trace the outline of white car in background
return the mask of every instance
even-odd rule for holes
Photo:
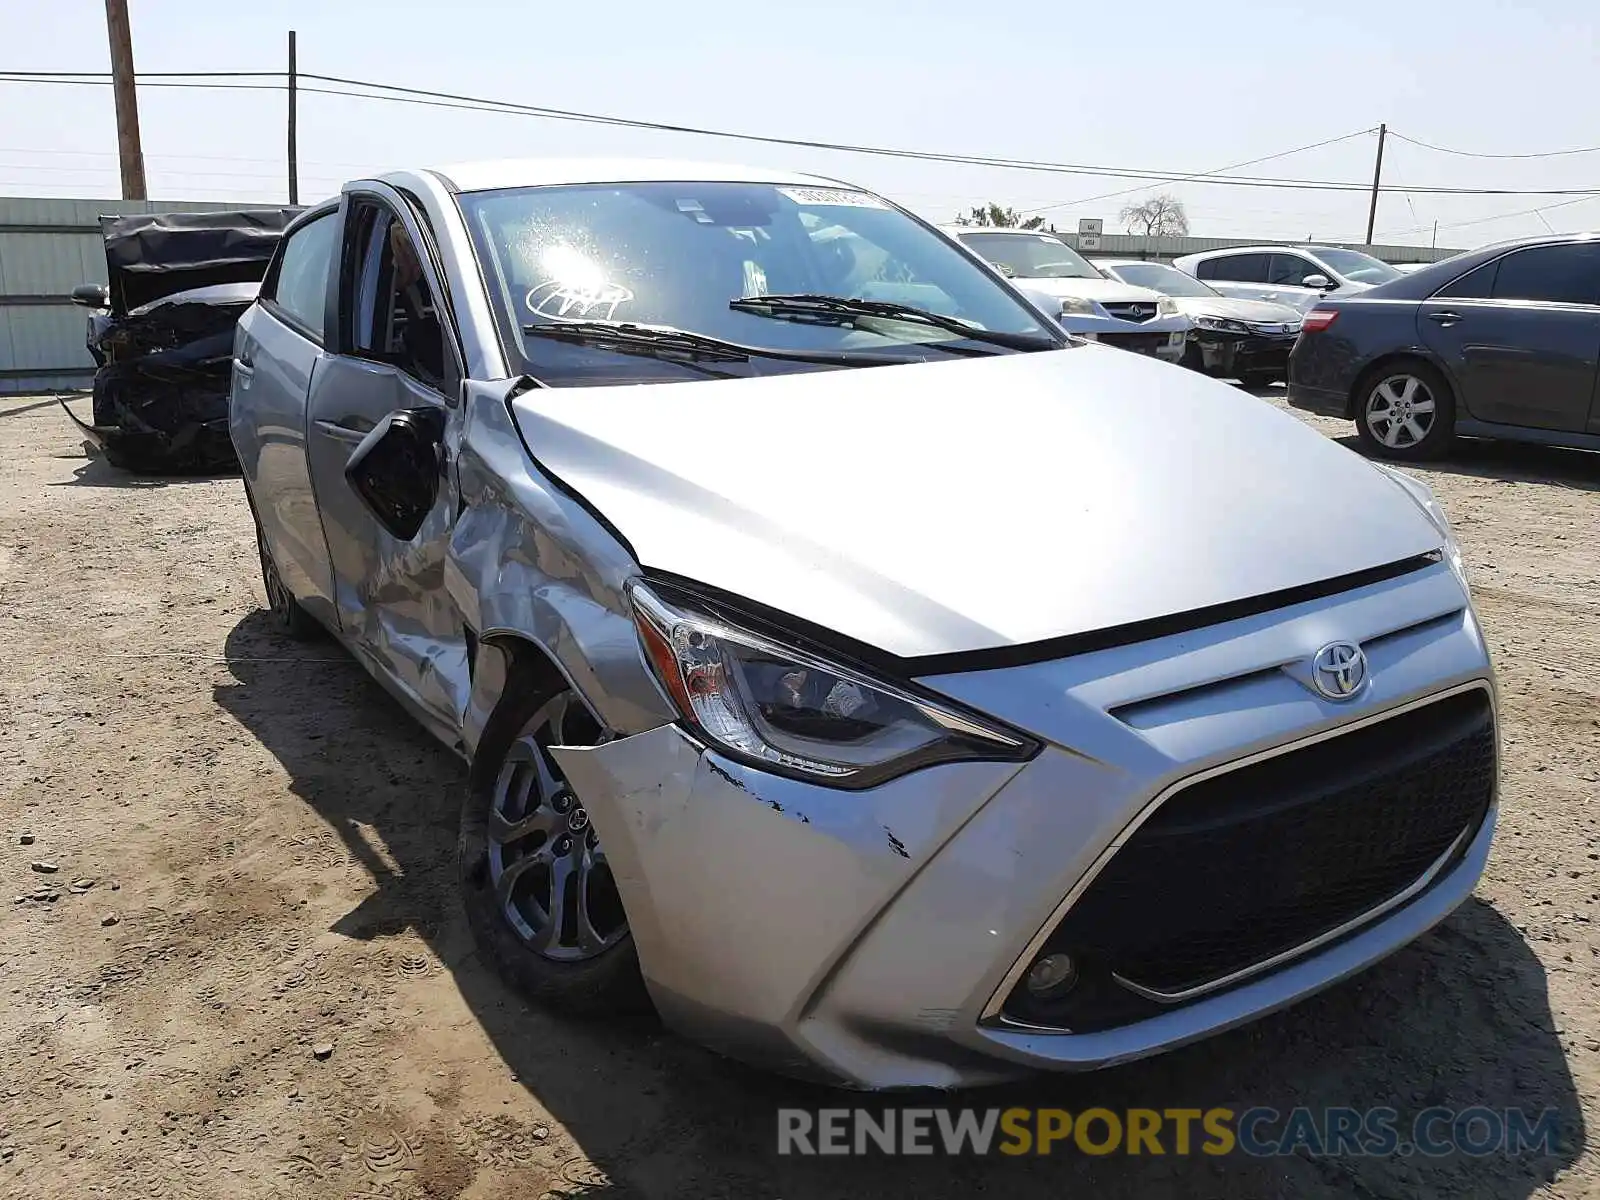
[[[1031,230],[949,225],[941,229],[986,260],[1075,335],[1174,362],[1183,356],[1191,323],[1169,296],[1108,277],[1054,234]]]
[[[1265,245],[1227,248],[1178,257],[1171,265],[1207,283],[1222,295],[1251,300],[1263,300],[1289,305],[1304,313],[1327,294],[1337,292],[1342,298],[1401,277],[1400,270],[1372,256],[1349,248],[1312,245]]]

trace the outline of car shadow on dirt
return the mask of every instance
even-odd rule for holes
[[[1600,490],[1600,453],[1586,450],[1493,440],[1457,438],[1443,460],[1391,463],[1409,471],[1463,475],[1511,483],[1545,484],[1591,491]],[[1366,453],[1354,433],[1331,439],[1360,453]]]
[[[775,1078],[720,1059],[646,1022],[617,1024],[564,1020],[521,1002],[475,953],[455,896],[454,844],[465,768],[449,751],[435,746],[355,663],[329,662],[333,646],[289,644],[259,611],[241,620],[226,640],[232,680],[216,688],[216,699],[279,760],[295,793],[336,830],[376,883],[376,892],[333,926],[348,937],[371,940],[411,927],[428,941],[511,1073],[563,1125],[600,1172],[583,1196],[784,1197],[1006,1197],[1227,1195],[1236,1198],[1327,1195],[1529,1197],[1578,1157],[1587,1139],[1581,1109],[1550,1009],[1543,968],[1519,932],[1488,904],[1473,900],[1431,934],[1355,980],[1251,1026],[1155,1059],[1089,1075],[1044,1077],[960,1096],[863,1097]],[[901,1106],[1199,1109],[1393,1108],[1403,1140],[1417,1115],[1432,1108],[1555,1111],[1557,1136],[1547,1152],[1448,1156],[1177,1155],[1170,1136],[1165,1156],[1088,1155],[1064,1143],[1049,1157],[808,1158],[777,1155],[778,1108],[886,1107]],[[363,830],[375,831],[393,861],[376,854]],[[1259,1128],[1270,1139],[1284,1124],[1269,1120]]]
[[[237,471],[227,472],[161,475],[136,473],[111,466],[102,456],[96,454],[85,459],[81,465],[75,468],[71,479],[53,482],[49,486],[64,487],[89,487],[135,489],[150,489],[206,483],[219,479],[237,476]]]

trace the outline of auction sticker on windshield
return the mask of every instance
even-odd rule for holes
[[[797,204],[823,206],[854,207],[881,209],[889,207],[883,200],[868,193],[847,189],[795,187],[781,187],[776,189],[779,193]]]

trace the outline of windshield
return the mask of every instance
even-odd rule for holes
[[[1038,337],[1045,348],[1062,342],[1006,285],[977,267],[937,233],[869,193],[844,188],[701,182],[664,182],[526,188],[469,194],[460,197],[508,345],[520,348],[532,374],[551,386],[705,378],[707,371],[666,358],[617,353],[616,348],[526,333],[523,327],[579,321],[666,326],[750,347],[829,354],[828,364],[757,357],[717,374],[758,374],[949,358],[957,354],[1013,352],[931,323],[875,314],[774,312],[755,306],[729,307],[737,299],[769,295],[806,294],[883,301],[918,308],[988,330]]]
[[[1018,278],[1104,278],[1094,266],[1054,235],[1042,234],[962,233],[958,235],[963,243],[987,260]]]
[[[1103,268],[1125,283],[1151,289],[1166,295],[1176,297],[1215,297],[1220,294],[1207,285],[1175,268],[1160,263],[1121,263]]]
[[[1364,253],[1347,249],[1318,247],[1315,251],[1316,256],[1345,279],[1372,285],[1384,283],[1401,277],[1402,273],[1392,266]]]

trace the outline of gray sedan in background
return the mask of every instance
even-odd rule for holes
[[[972,252],[879,196],[831,179],[703,164],[551,162],[469,164],[354,181],[290,228],[236,339],[231,418],[272,611],[290,634],[332,633],[432,733],[471,763],[459,837],[462,903],[484,956],[530,998],[586,1015],[651,1004],[668,1024],[722,1052],[783,1071],[859,1088],[960,1085],[1124,1062],[1242,1023],[1351,975],[1420,935],[1469,896],[1490,850],[1497,780],[1494,679],[1448,523],[1424,485],[1368,462],[1235,388],[1069,336]]]
[[[1374,453],[1400,459],[1427,459],[1443,455],[1457,435],[1600,449],[1600,238],[1593,234],[1554,235],[1494,245],[1431,265],[1359,295],[1324,299],[1308,315],[1290,361],[1288,400],[1295,407],[1354,420],[1362,443]]]
[[[1096,260],[1093,265],[1116,280],[1148,288],[1167,296],[1192,323],[1181,364],[1218,377],[1237,378],[1248,384],[1275,383],[1285,378],[1289,353],[1301,329],[1301,312],[1281,303],[1225,297],[1208,285],[1166,264],[1128,259]]]

